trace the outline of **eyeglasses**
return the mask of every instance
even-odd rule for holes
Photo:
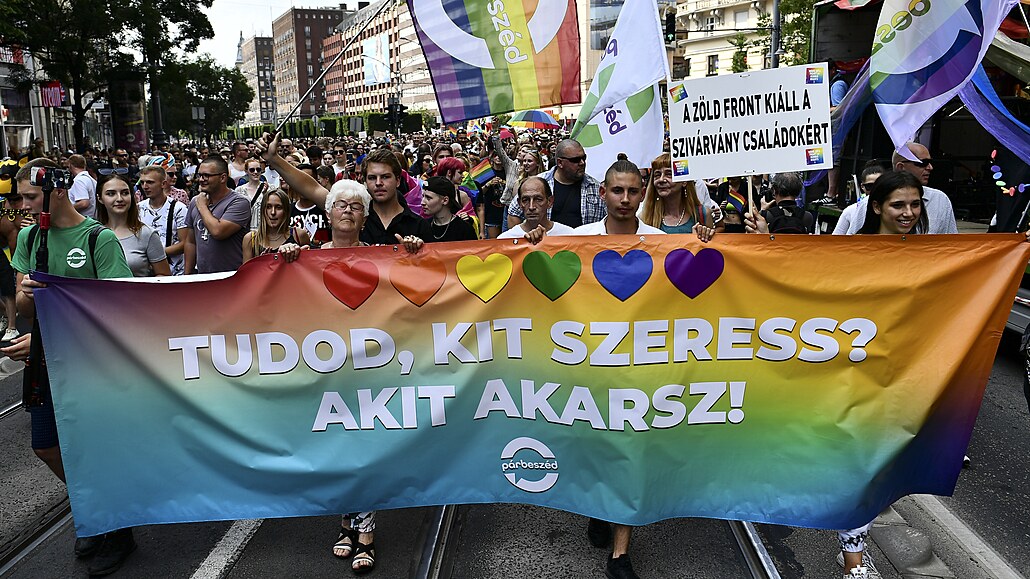
[[[873,189],[874,183],[875,182],[870,182],[868,183],[863,183],[862,182],[861,187],[864,191],[869,192]]]
[[[195,176],[199,179],[207,179],[226,174],[224,172],[214,173],[202,173],[198,172]]]
[[[117,167],[115,168],[100,168],[97,170],[100,175],[104,176],[108,176],[113,174],[122,175],[126,175],[129,171],[127,167]]]
[[[921,168],[925,168],[932,164],[933,160],[929,158],[925,159],[921,159],[917,161],[909,160],[904,161],[910,163]]]
[[[260,168],[249,168],[248,167],[247,172],[254,173],[259,173],[263,170]]]
[[[128,153],[116,153],[115,156],[120,157],[128,157]]]
[[[559,159],[563,159],[568,161],[574,164],[578,164],[586,161],[587,156],[584,153],[584,155],[573,157],[558,157]]]
[[[348,203],[343,201],[336,201],[332,206],[333,209],[345,212],[364,213],[365,207],[363,203],[356,202],[352,203]]]

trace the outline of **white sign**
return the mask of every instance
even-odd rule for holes
[[[669,83],[669,116],[670,142],[675,182],[754,174],[827,169],[833,166],[830,124],[829,79],[826,64],[812,64]]]

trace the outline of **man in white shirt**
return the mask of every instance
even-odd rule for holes
[[[158,233],[162,240],[172,275],[184,275],[184,251],[185,239],[188,229],[186,218],[188,205],[168,196],[164,185],[168,181],[166,171],[161,166],[151,165],[140,170],[140,183],[145,199],[138,205],[140,221]]]
[[[636,216],[644,195],[643,182],[638,168],[634,163],[621,159],[612,164],[606,173],[604,181],[599,188],[599,194],[606,206],[607,214],[605,218],[595,222],[585,224],[573,230],[572,235],[656,234],[665,234],[659,229],[645,224]]]
[[[599,221],[588,223],[574,229],[571,235],[664,234],[662,230],[644,224],[636,215],[644,195],[643,181],[638,166],[627,160],[619,160],[612,164],[599,188],[599,194],[606,206],[607,216]],[[631,526],[609,523],[592,517],[588,524],[588,537],[593,546],[604,547],[611,541],[612,553],[606,564],[606,577],[618,579],[637,579],[628,554],[632,530]]]
[[[73,178],[72,183],[68,191],[69,197],[78,213],[83,216],[93,218],[95,214],[96,204],[96,187],[97,183],[88,172],[85,158],[81,155],[75,154],[68,157],[68,165]]]
[[[893,154],[892,161],[895,170],[908,172],[917,177],[923,186],[923,197],[929,221],[929,230],[925,233],[936,234],[945,234],[958,233],[954,212],[951,201],[943,191],[926,185],[933,167],[932,160],[926,147],[918,143],[911,142],[906,144],[907,149],[919,160],[915,161],[906,158],[897,151]],[[856,234],[863,226],[867,210],[868,196],[866,198],[848,207],[843,211],[833,232],[838,235],[845,234]]]
[[[549,220],[548,212],[553,203],[553,194],[546,180],[537,176],[532,176],[524,180],[518,190],[518,202],[525,216],[524,221],[502,233],[496,238],[500,239],[533,238],[535,233],[550,235],[567,235],[572,234],[574,228]]]

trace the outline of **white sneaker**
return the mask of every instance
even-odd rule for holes
[[[843,575],[843,579],[870,579],[870,576],[866,567],[862,565],[858,565],[860,566],[854,568],[848,573]]]
[[[881,575],[873,563],[868,551],[863,551],[862,562],[860,566],[864,574],[856,576],[868,579],[882,579]],[[844,556],[842,552],[838,552],[837,557],[837,562],[840,567],[844,567]],[[845,578],[852,577],[845,574]]]
[[[19,336],[20,334],[16,328],[12,327],[5,332],[3,336],[2,341],[10,342]]]

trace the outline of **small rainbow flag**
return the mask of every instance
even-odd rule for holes
[[[552,105],[580,103],[580,53],[579,26],[575,0],[510,0],[504,3],[485,3],[472,0],[408,0],[408,5],[430,72],[443,121],[449,123],[518,110],[537,109]]]
[[[447,124],[446,129],[449,134],[453,136],[457,135],[457,128],[453,126]]]
[[[730,189],[728,197],[728,203],[735,208],[738,212],[742,214],[744,213],[747,202],[744,196],[741,192]]]
[[[496,175],[493,169],[489,158],[486,158],[473,168],[469,173],[472,180],[479,186],[481,186],[495,177]]]
[[[683,85],[684,84],[680,84],[670,89],[670,95],[674,102],[678,102],[686,98],[687,98],[688,94]]]

